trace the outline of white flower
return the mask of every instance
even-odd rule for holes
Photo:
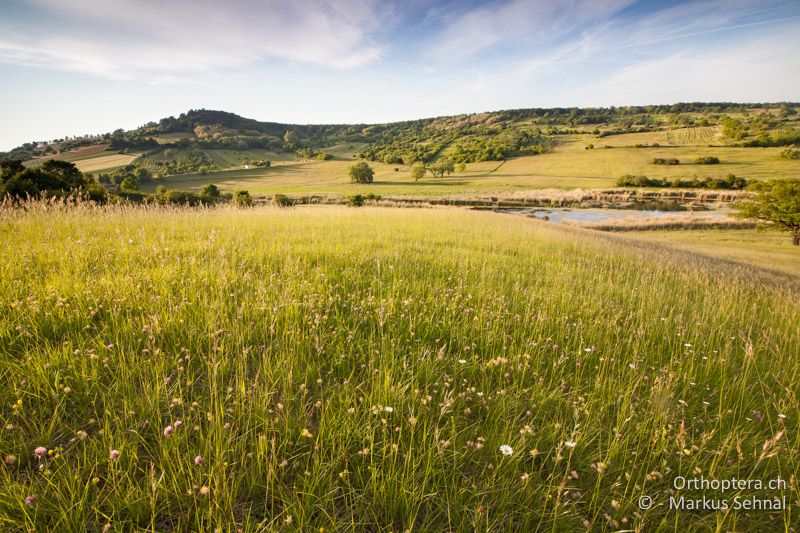
[[[513,449],[508,445],[501,445],[499,448],[500,452],[505,456],[509,456],[513,455]]]
[[[390,413],[392,413],[394,410],[394,408],[389,406],[385,406],[387,407],[384,407],[384,411]]]
[[[573,448],[575,447],[577,443],[574,441],[565,441],[563,445],[569,448]]]
[[[457,361],[461,364],[466,364],[467,361],[463,359],[460,359]]]

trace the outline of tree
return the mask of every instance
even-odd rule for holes
[[[23,165],[21,160],[7,160],[5,161],[0,161],[0,180],[4,181],[10,178],[23,171],[25,168]]]
[[[780,179],[757,182],[750,187],[756,193],[754,197],[737,203],[738,215],[747,218],[752,218],[762,221],[777,224],[790,231],[792,235],[792,244],[796,246],[800,245],[800,179]]]
[[[360,162],[351,166],[348,172],[351,183],[360,183],[365,184],[373,182],[374,172],[372,168],[365,162]]]
[[[453,173],[455,168],[454,162],[448,158],[443,158],[438,160],[428,167],[428,168],[435,177],[443,177],[447,173],[448,175]]]
[[[459,163],[455,166],[455,170],[457,173],[461,173],[465,172],[466,168],[466,164],[462,162],[463,163]]]
[[[418,181],[424,177],[427,171],[427,169],[424,164],[417,162],[412,165],[411,170],[411,174],[415,181]]]
[[[287,146],[292,147],[296,145],[297,141],[297,135],[294,131],[290,130],[287,130],[284,135],[284,140]]]

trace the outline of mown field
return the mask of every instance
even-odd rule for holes
[[[324,208],[209,210],[115,207],[0,210],[0,445],[0,527],[3,531],[170,530],[405,531],[663,530],[678,531],[789,531],[798,524],[798,322],[797,278],[622,238],[523,218],[470,211]],[[670,511],[668,497],[787,496],[786,511]],[[785,479],[785,491],[706,492],[672,489],[674,477]],[[636,504],[643,495],[653,497],[654,506],[644,511]]]

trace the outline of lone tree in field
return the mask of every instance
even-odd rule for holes
[[[348,172],[351,183],[358,183],[365,184],[373,182],[374,172],[372,168],[365,162],[360,162],[351,166]]]
[[[427,172],[427,168],[421,162],[417,162],[412,165],[411,170],[411,174],[415,181],[418,181],[423,178]]]
[[[754,183],[750,188],[757,193],[754,197],[737,203],[736,206],[739,210],[739,216],[777,224],[790,231],[792,235],[792,244],[796,246],[800,245],[800,179],[779,179],[759,182]]]

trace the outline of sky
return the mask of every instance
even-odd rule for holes
[[[130,128],[199,108],[226,110],[257,120],[291,123],[371,123],[514,108],[665,104],[698,101],[772,102],[800,100],[800,0],[712,1],[558,0],[433,1],[341,0],[0,0],[0,151],[23,143]]]

